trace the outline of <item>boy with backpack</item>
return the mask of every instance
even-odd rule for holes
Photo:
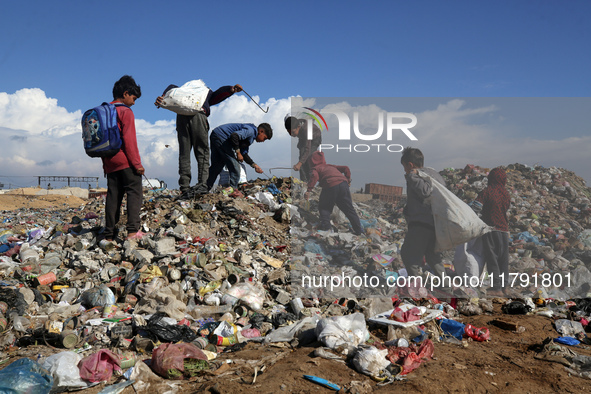
[[[125,194],[127,198],[127,239],[141,238],[144,234],[140,231],[140,212],[143,194],[142,185],[142,176],[145,171],[142,165],[137,143],[134,114],[130,108],[141,95],[141,88],[130,75],[124,75],[113,85],[113,100],[110,104],[114,104],[117,112],[117,123],[119,127],[122,142],[121,149],[114,155],[102,158],[104,172],[107,177],[107,191],[105,211],[105,228],[103,236],[108,241],[112,241],[115,236],[115,227],[119,221],[122,201]]]
[[[351,172],[348,166],[332,165],[326,163],[324,153],[320,151],[314,151],[309,160],[311,169],[310,178],[304,198],[308,201],[310,192],[314,187],[318,181],[322,189],[319,199],[319,216],[320,222],[318,228],[320,230],[328,230],[331,228],[330,217],[335,204],[343,212],[350,222],[355,235],[360,235],[364,233],[359,217],[354,208],[349,187],[351,180]]]

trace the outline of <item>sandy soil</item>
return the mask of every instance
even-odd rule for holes
[[[12,193],[10,194],[0,194],[0,211],[10,211],[24,208],[39,209],[47,208],[56,209],[63,209],[67,208],[78,207],[86,203],[88,201],[74,196],[52,195],[37,196],[24,194]]]
[[[486,326],[490,330],[491,340],[483,343],[470,341],[467,347],[442,343],[435,343],[434,359],[423,363],[420,367],[406,376],[407,380],[380,387],[368,377],[357,372],[352,368],[337,361],[312,357],[314,348],[283,349],[269,346],[250,345],[244,350],[221,358],[260,359],[273,354],[280,356],[285,352],[290,353],[270,367],[252,385],[253,369],[244,368],[212,380],[197,387],[195,392],[208,392],[209,388],[215,386],[221,393],[275,393],[282,392],[311,393],[332,391],[302,379],[304,375],[309,374],[324,378],[342,387],[353,381],[365,382],[375,392],[448,393],[487,393],[491,392],[526,393],[550,393],[563,392],[576,393],[591,392],[591,380],[570,375],[561,364],[535,359],[534,355],[539,351],[545,338],[559,336],[553,326],[552,319],[540,316],[510,316],[502,314],[499,304],[495,304],[495,314],[465,317],[461,320],[465,323],[471,323],[478,327]],[[526,328],[522,333],[508,332],[489,323],[496,318],[513,322]],[[570,348],[578,353],[591,356],[590,347]],[[385,338],[386,332],[374,331],[371,332]]]

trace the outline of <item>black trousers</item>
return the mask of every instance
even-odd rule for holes
[[[419,269],[423,264],[423,258],[427,264],[436,275],[440,276],[445,270],[442,260],[442,254],[434,251],[436,239],[434,227],[425,224],[417,223],[409,223],[408,228],[401,251],[401,257],[405,266],[409,276],[419,276]]]
[[[354,233],[358,235],[362,233],[362,227],[358,216],[353,206],[352,200],[348,184],[345,180],[337,186],[323,188],[319,198],[319,210],[320,224],[319,228],[322,230],[326,230],[330,229],[330,216],[335,204],[343,212],[350,222]]]
[[[134,173],[133,168],[127,168],[122,170],[107,174],[107,185],[108,187],[106,199],[105,214],[105,230],[104,234],[105,238],[113,238],[115,227],[120,219],[123,197],[127,194],[127,223],[126,228],[129,233],[137,232],[140,227],[140,213],[142,202],[143,193],[142,186],[142,177]]]

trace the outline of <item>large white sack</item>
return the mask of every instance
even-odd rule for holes
[[[471,208],[443,185],[423,171],[419,171],[419,175],[426,179],[430,179],[433,186],[432,195],[427,199],[431,204],[434,220],[436,235],[436,240],[435,251],[439,252],[452,249],[456,246],[464,243],[481,236],[493,229],[483,222]]]
[[[201,79],[190,81],[179,87],[169,90],[163,97],[162,103],[161,107],[182,115],[195,115],[200,111],[206,99],[209,92],[209,89]]]

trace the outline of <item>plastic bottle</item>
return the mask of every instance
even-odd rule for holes
[[[30,324],[30,322],[27,318],[20,316],[18,316],[18,314],[13,312],[10,316],[10,320],[12,321],[13,327],[16,331],[22,332],[26,332],[26,331]]]

